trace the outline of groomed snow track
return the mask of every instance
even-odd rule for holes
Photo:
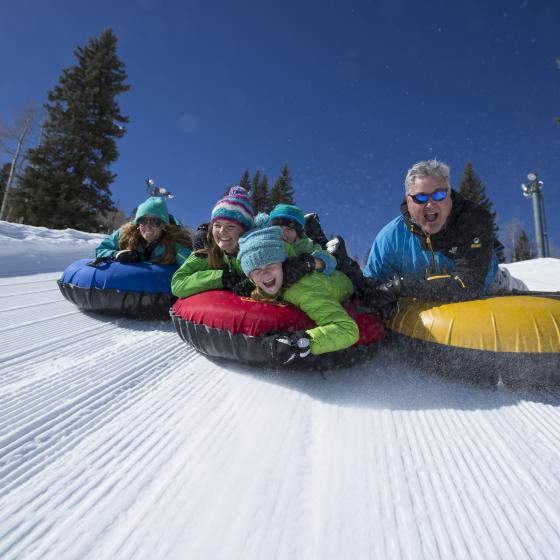
[[[411,369],[387,348],[365,363],[337,372],[274,372],[209,360],[195,353],[178,337],[171,322],[144,322],[87,315],[62,298],[56,283],[59,273],[0,278],[0,557],[4,559],[337,559],[560,559],[560,393],[556,390],[536,393],[482,388],[442,379]]]

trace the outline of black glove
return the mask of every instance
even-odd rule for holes
[[[357,291],[359,298],[368,306],[380,310],[387,306],[391,306],[396,303],[401,293],[402,284],[400,277],[396,276],[391,280],[384,283],[379,283],[375,280],[371,278],[363,278]]]
[[[240,282],[247,278],[235,269],[231,270],[224,270],[222,277],[222,285],[224,290],[233,291],[234,286],[235,286]]]
[[[315,271],[315,259],[310,253],[304,253],[298,256],[287,257],[282,264],[283,272],[283,287],[288,289],[308,273]]]
[[[193,235],[192,243],[193,245],[193,251],[204,249],[207,245],[207,239],[208,233],[209,223],[204,223],[199,225]]]
[[[311,239],[315,243],[320,245],[324,250],[327,243],[327,238],[322,228],[318,214],[314,213],[309,213],[311,214],[306,214],[304,218],[305,222],[304,229],[305,235]]]
[[[238,282],[232,287],[231,291],[239,296],[247,297],[251,296],[252,293],[255,288],[255,286],[249,278],[244,278]]]
[[[117,262],[126,263],[140,262],[141,258],[138,252],[133,250],[121,250],[114,253],[113,257]]]
[[[356,291],[358,291],[363,280],[363,275],[360,265],[353,259],[348,256],[345,244],[345,241],[342,236],[338,236],[328,241],[326,247],[328,252],[334,256],[337,262],[337,269],[339,270],[349,277],[353,284]]]
[[[286,364],[295,359],[302,359],[310,355],[311,351],[310,344],[311,340],[306,331],[296,331],[294,333],[270,336],[263,339],[264,343],[273,363],[277,365]]]
[[[401,296],[412,297],[441,302],[455,302],[478,298],[481,294],[479,290],[469,289],[459,276],[453,276],[447,272],[442,274],[434,275],[421,279],[401,279]]]

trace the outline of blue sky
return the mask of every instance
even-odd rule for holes
[[[3,5],[0,50],[3,54],[0,93],[0,121],[9,123],[29,99],[42,106],[63,69],[74,64],[73,50],[110,26],[119,38],[119,56],[126,66],[131,90],[119,98],[123,113],[130,117],[127,135],[119,142],[120,157],[113,167],[118,176],[112,188],[115,200],[128,212],[146,197],[144,179],[150,176],[176,194],[169,209],[191,226],[207,220],[212,206],[228,184],[236,183],[244,169],[264,171],[272,182],[286,161],[292,170],[297,202],[305,211],[318,211],[327,232],[344,234],[353,254],[365,256],[377,231],[398,213],[406,170],[417,161],[436,157],[451,165],[453,185],[459,181],[467,160],[472,160],[503,227],[514,218],[520,219],[528,234],[533,237],[532,203],[522,197],[520,187],[529,171],[536,170],[542,177],[550,241],[560,247],[560,126],[553,121],[560,112],[560,72],[555,59],[560,56],[560,1],[543,1],[440,1],[386,0],[379,1],[157,0],[118,1],[21,0]]]

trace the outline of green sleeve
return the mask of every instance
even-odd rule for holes
[[[120,228],[114,232],[110,235],[105,238],[96,249],[96,258],[109,258],[113,257],[115,253],[119,250],[119,241],[121,233],[121,229]]]
[[[209,269],[207,258],[192,253],[174,274],[171,283],[171,289],[174,296],[184,298],[204,291],[222,289],[222,278],[223,270],[219,270]]]
[[[283,299],[297,306],[315,322],[317,326],[307,331],[311,338],[311,352],[316,355],[347,348],[353,345],[359,339],[359,330],[355,321],[350,317],[340,303],[352,295],[353,287],[351,281],[342,273],[337,271],[330,277],[316,273],[308,274],[293,286],[284,292]]]
[[[318,244],[314,244],[312,240],[306,236],[304,236],[299,239],[291,246],[293,251],[296,256],[306,253],[310,254],[323,262],[324,266],[322,273],[328,276],[332,275],[337,265],[336,258]]]

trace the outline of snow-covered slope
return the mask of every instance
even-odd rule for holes
[[[387,347],[359,366],[327,373],[269,372],[203,358],[182,342],[169,322],[144,322],[85,315],[61,297],[56,284],[59,273],[42,273],[44,256],[62,253],[73,258],[92,255],[97,237],[70,231],[60,233],[13,225],[23,247],[34,247],[35,261],[0,244],[0,338],[0,558],[43,559],[384,559],[559,558],[560,550],[560,392],[535,393],[485,389],[447,381],[410,368]],[[560,260],[545,259],[510,265],[510,270],[534,289],[560,289]],[[0,223],[0,235],[9,238],[11,224]]]
[[[100,234],[86,233],[71,229],[61,230],[55,230],[0,221],[0,277],[29,274],[36,272],[52,272],[64,270],[70,263],[80,258],[94,258],[96,247],[105,236]]]

